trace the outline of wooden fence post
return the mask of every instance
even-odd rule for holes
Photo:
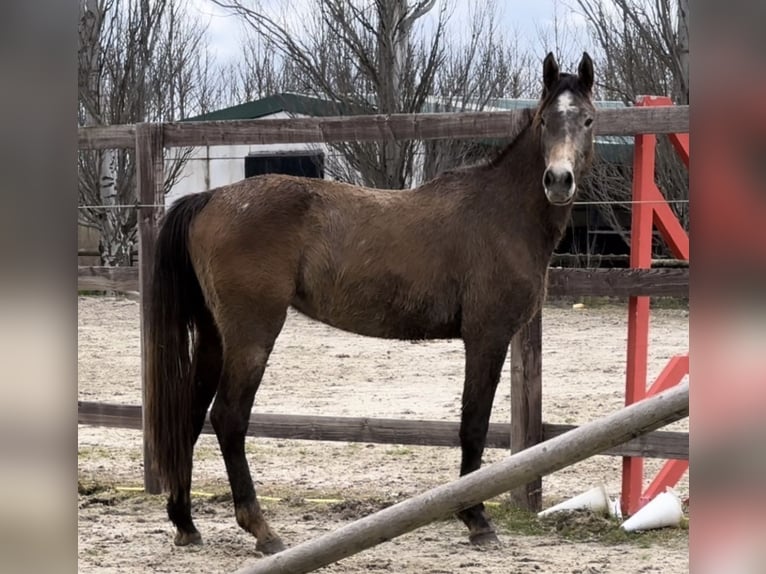
[[[148,295],[151,282],[155,241],[160,217],[164,210],[164,179],[163,128],[162,124],[143,123],[136,125],[136,155],[138,210],[139,256],[140,321],[141,325],[141,372],[142,394],[145,398],[146,367],[147,321],[150,299]],[[153,473],[152,457],[145,434],[143,440],[144,474],[144,488],[147,493],[156,494],[161,493],[161,486],[158,477]]]
[[[511,348],[511,452],[515,454],[543,441],[542,404],[542,318],[540,310],[512,339]],[[517,507],[536,512],[542,510],[542,478],[537,478],[532,481],[511,491],[511,501]]]

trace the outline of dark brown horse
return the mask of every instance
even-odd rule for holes
[[[202,541],[191,517],[190,496],[193,448],[212,400],[211,420],[225,460],[238,524],[257,538],[257,549],[272,554],[284,546],[262,515],[245,456],[245,435],[253,402],[269,356],[290,306],[321,322],[362,335],[399,339],[463,338],[465,349],[465,374],[460,431],[462,453],[461,476],[480,468],[494,395],[511,337],[538,311],[543,303],[548,262],[567,225],[577,184],[589,165],[593,150],[592,60],[584,53],[577,74],[560,73],[554,56],[548,53],[543,66],[543,93],[537,110],[528,110],[512,143],[492,162],[443,174],[415,189],[400,191],[366,189],[336,182],[277,175],[261,176],[178,200],[168,211],[158,236],[149,320],[146,405],[148,434],[159,474],[170,493],[166,510],[177,528],[176,545]],[[497,540],[482,503],[458,513],[475,544]]]

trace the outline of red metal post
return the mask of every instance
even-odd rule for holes
[[[688,236],[655,183],[655,161],[656,139],[655,135],[642,134],[635,136],[633,187],[633,199],[631,237],[631,268],[651,268],[653,230],[656,226],[677,258],[689,259],[689,241]],[[629,302],[625,405],[629,405],[663,389],[678,383],[689,371],[688,355],[673,358],[647,392],[647,371],[650,297],[630,297]],[[676,484],[688,467],[688,461],[668,461],[646,491],[643,491],[643,459],[635,457],[624,457],[623,464],[621,507],[624,513],[633,514],[648,500],[667,486]],[[685,164],[689,166],[689,134],[670,134],[670,140]],[[637,105],[672,105],[670,98],[645,97],[638,100]]]
[[[654,162],[656,139],[654,135],[637,135],[635,139],[634,156],[633,189],[633,206],[632,213],[630,263],[632,268],[650,268],[652,252],[653,210],[651,204],[647,202],[651,187],[654,183]],[[625,404],[628,405],[644,399],[646,385],[648,349],[649,313],[650,298],[645,296],[629,298],[628,340],[626,375],[626,387]],[[622,487],[622,504],[624,513],[632,513],[641,495],[643,487],[643,459],[636,457],[624,457],[623,462]]]

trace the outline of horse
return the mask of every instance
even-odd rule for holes
[[[335,181],[268,174],[180,198],[165,213],[157,237],[151,283],[146,346],[145,429],[150,455],[167,496],[167,515],[176,528],[175,545],[201,544],[201,536],[192,519],[190,496],[193,450],[211,403],[210,419],[222,451],[239,526],[256,537],[256,550],[269,555],[286,547],[263,516],[245,456],[245,436],[255,395],[289,308],[341,330],[373,337],[410,340],[461,338],[466,352],[460,428],[461,476],[480,468],[494,395],[512,336],[542,308],[550,258],[568,223],[578,182],[587,172],[593,159],[593,62],[585,51],[575,73],[562,73],[552,52],[543,61],[542,94],[537,107],[525,109],[511,142],[492,160],[442,173],[418,187],[405,190],[370,189]],[[499,542],[493,525],[482,502],[458,513],[474,545]]]

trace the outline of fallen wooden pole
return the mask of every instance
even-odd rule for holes
[[[579,461],[638,436],[689,416],[689,383],[685,382],[669,390],[629,406],[604,418],[588,423],[560,436],[536,445],[450,483],[438,487],[347,525],[335,531],[311,540],[238,570],[236,574],[301,574],[310,572],[483,501]]]

